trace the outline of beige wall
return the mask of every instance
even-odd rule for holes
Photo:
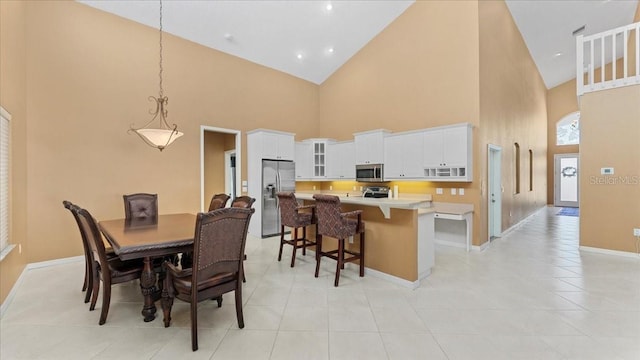
[[[548,185],[547,192],[547,204],[554,204],[554,188],[555,184],[554,177],[554,155],[558,154],[575,153],[579,153],[579,145],[571,145],[557,146],[556,127],[557,123],[563,118],[568,115],[579,110],[578,105],[576,89],[576,81],[573,79],[555,87],[547,91],[547,117],[548,121],[547,128],[547,144],[548,148],[547,159],[547,181]]]
[[[246,131],[261,127],[309,134],[316,123],[318,90],[316,85],[166,34],[164,38],[164,88],[169,100],[169,121],[176,124],[186,134],[162,153],[146,146],[139,138],[126,132],[131,124],[142,125],[150,118],[147,97],[158,93],[158,31],[75,2],[38,1],[26,3],[27,33],[26,41],[27,107],[29,118],[27,133],[28,194],[29,230],[24,242],[29,246],[28,263],[82,254],[76,227],[68,213],[62,208],[61,201],[67,199],[87,208],[98,220],[122,217],[122,193],[143,192],[159,193],[160,213],[199,211],[200,205],[200,126],[205,125]],[[243,173],[246,179],[246,161],[242,161]],[[246,150],[246,137],[243,133],[243,146]]]
[[[487,144],[499,145],[502,149],[502,183],[504,190],[502,197],[502,230],[506,229],[514,225],[546,204],[547,183],[546,179],[547,125],[546,88],[504,1],[479,1],[480,29],[479,33],[480,45],[480,122],[479,141],[475,147],[477,176],[486,189],[487,173]],[[487,192],[482,190],[481,201],[481,219],[475,223],[482,234],[481,238],[484,242],[487,237]],[[514,194],[515,175],[514,142],[520,144],[520,194]],[[529,191],[529,149],[533,150],[533,191]]]
[[[26,48],[25,44],[26,14],[26,3],[18,1],[0,1],[0,105],[12,115],[11,124],[11,153],[12,161],[10,165],[10,200],[11,204],[10,223],[10,242],[22,244],[22,254],[17,247],[4,259],[0,263],[0,303],[4,302],[15,282],[28,262],[27,256],[28,248],[26,241],[27,225],[27,183],[26,130],[27,126],[26,87]]]
[[[632,229],[640,227],[640,144],[638,140],[640,136],[640,86],[636,85],[609,90],[589,93],[581,97],[581,136],[580,163],[581,167],[580,190],[581,211],[580,218],[580,245],[590,247],[632,252],[636,251],[636,240],[632,235]],[[614,167],[615,171],[613,176],[600,176],[600,167]]]

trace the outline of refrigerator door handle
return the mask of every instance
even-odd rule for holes
[[[275,197],[276,209],[279,210],[279,200],[277,194],[281,189],[280,179],[280,175],[278,171],[276,171],[276,192]]]

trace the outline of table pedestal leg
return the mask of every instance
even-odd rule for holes
[[[142,312],[146,323],[155,319],[156,308],[153,297],[159,293],[156,287],[156,276],[153,269],[150,257],[144,257],[144,267],[141,275],[140,282],[141,291],[144,297],[144,304]]]

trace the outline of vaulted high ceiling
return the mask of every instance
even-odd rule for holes
[[[385,1],[381,0],[307,1],[298,0],[280,1],[245,0],[165,1],[163,3],[163,28],[166,32],[318,84],[324,81],[414,2],[405,0]],[[575,38],[571,32],[585,25],[584,36],[631,23],[639,0],[506,0],[508,6],[548,89],[575,77]],[[139,0],[80,0],[79,2],[155,28],[159,26],[159,1]]]

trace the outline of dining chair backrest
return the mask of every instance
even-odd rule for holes
[[[233,274],[241,272],[249,221],[256,209],[230,208],[225,208],[207,213],[199,213],[197,217],[194,241],[193,283],[197,284],[218,274],[229,273]],[[193,300],[197,302],[197,291],[192,291]]]
[[[216,194],[213,196],[211,201],[209,207],[208,211],[211,211],[226,207],[226,205],[230,197],[229,195],[222,193],[220,194]]]
[[[82,232],[86,235],[87,242],[92,252],[93,261],[98,261],[100,264],[100,270],[105,277],[110,277],[111,275],[105,247],[101,233],[93,216],[85,209],[78,207],[74,210],[77,214]]]
[[[87,239],[82,227],[80,220],[78,216],[78,211],[80,208],[76,205],[70,202],[71,201],[64,200],[63,205],[66,209],[70,211],[74,218],[79,229],[83,246],[85,252],[85,256],[88,256],[90,252],[90,247]]]
[[[123,195],[125,211],[125,219],[157,217],[158,215],[158,198],[157,194],[141,193],[137,193],[133,194]]]
[[[252,207],[254,202],[255,202],[255,198],[254,198],[247,196],[239,196],[234,199],[231,205],[231,207],[236,208],[243,208],[248,209]]]

